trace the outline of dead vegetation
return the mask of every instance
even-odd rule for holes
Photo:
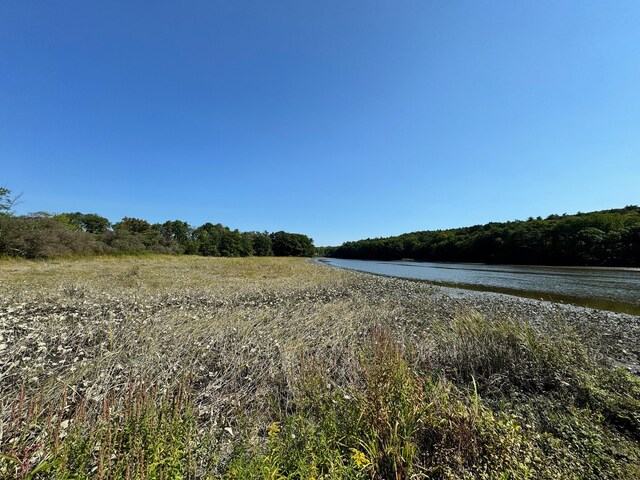
[[[11,260],[0,263],[0,389],[2,425],[0,432],[0,478],[509,478],[624,478],[638,471],[640,385],[629,374],[610,368],[602,354],[584,345],[577,333],[555,316],[537,324],[461,300],[444,300],[441,291],[429,285],[335,270],[302,259],[266,258],[127,257],[33,262]]]

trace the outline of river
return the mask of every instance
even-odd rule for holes
[[[427,281],[435,284],[475,290],[495,292],[545,300],[568,303],[600,309],[636,315],[640,315],[640,269],[586,267],[560,267],[501,265],[399,261],[352,260],[333,258],[322,258],[317,260],[331,266],[382,275]]]

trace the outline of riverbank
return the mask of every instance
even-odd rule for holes
[[[318,262],[336,267],[394,277],[428,282],[435,285],[487,292],[499,293],[533,299],[542,299],[557,303],[566,303],[599,310],[604,310],[640,316],[640,274],[633,269],[618,268],[608,269],[585,267],[556,267],[459,263],[353,260],[330,258],[318,258]]]
[[[583,341],[604,354],[615,364],[624,367],[636,376],[640,375],[640,316],[585,307],[569,303],[563,303],[496,292],[434,284],[428,281],[381,276],[373,273],[355,272],[362,275],[363,282],[373,281],[370,277],[380,277],[381,281],[390,280],[389,290],[412,290],[410,297],[415,297],[429,305],[430,312],[425,312],[423,308],[415,305],[407,308],[408,313],[419,311],[424,315],[430,316],[433,321],[450,317],[460,311],[475,310],[490,318],[519,318],[543,328],[548,322],[559,321],[572,326],[580,334]],[[337,268],[323,262],[318,262],[323,266]]]
[[[614,364],[625,368],[636,376],[640,376],[640,316],[582,307],[577,305],[525,298],[504,294],[446,287],[434,287],[440,291],[442,309],[470,308],[475,309],[490,317],[498,318],[503,317],[522,318],[543,328],[550,321],[557,320],[571,326],[580,334],[581,340],[606,356]]]
[[[0,392],[3,426],[0,465],[1,478],[21,478],[37,469],[59,479],[83,473],[103,477],[286,478],[494,478],[506,474],[514,478],[631,478],[640,471],[640,383],[611,363],[638,364],[638,317],[479,292],[472,292],[330,268],[301,259],[261,258],[136,257],[0,263]]]

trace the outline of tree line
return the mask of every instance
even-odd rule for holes
[[[13,213],[15,199],[7,188],[0,188],[0,255],[17,256],[28,258],[48,258],[57,256],[120,253],[138,253],[149,252],[171,254],[186,254],[206,256],[240,257],[251,256],[313,256],[315,251],[313,240],[306,235],[281,231],[271,233],[254,231],[244,232],[221,225],[208,222],[195,228],[184,221],[177,220],[160,223],[151,223],[143,219],[125,217],[119,222],[111,223],[108,219],[97,214],[80,212],[53,214],[41,212],[18,216]]]
[[[530,218],[525,221],[496,222],[463,228],[432,231],[421,231],[390,237],[347,242],[340,246],[324,248],[324,255],[338,258],[392,260],[405,258],[426,261],[442,261],[515,264],[549,265],[621,266],[640,266],[640,206],[628,206],[624,208],[569,215],[551,215],[546,218]]]

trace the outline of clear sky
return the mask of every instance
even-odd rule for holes
[[[308,234],[320,245],[407,232],[611,208],[640,203],[640,1],[475,1],[299,1],[139,1],[1,0],[0,5],[0,185],[23,194],[18,213],[37,211],[98,213],[115,221],[127,215],[157,222],[182,218],[195,227],[209,220],[243,230],[283,230]]]

